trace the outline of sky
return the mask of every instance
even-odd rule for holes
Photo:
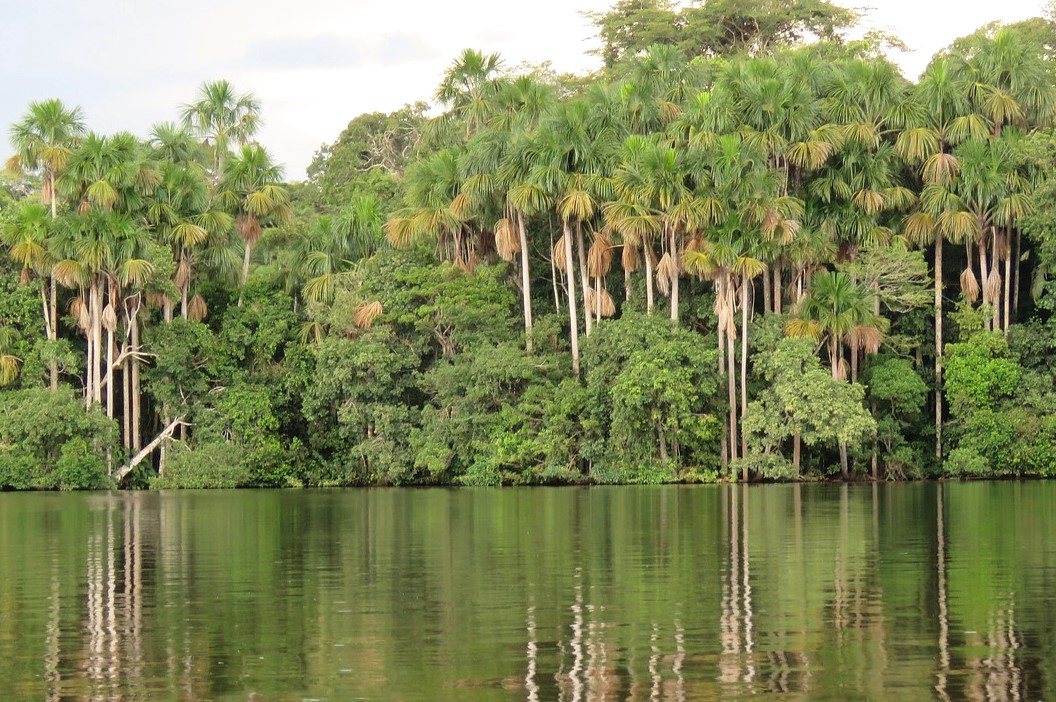
[[[182,105],[193,101],[200,84],[225,77],[241,92],[252,92],[262,101],[264,125],[258,138],[285,167],[288,180],[302,180],[316,150],[333,141],[352,118],[364,112],[389,112],[432,95],[446,68],[465,47],[501,54],[508,66],[549,61],[557,72],[585,72],[600,67],[600,60],[586,52],[598,46],[590,21],[580,13],[607,10],[615,0],[535,0],[528,2],[493,0],[141,0],[29,0],[4,7],[0,35],[0,126],[17,122],[31,101],[56,97],[83,110],[89,128],[102,134],[126,129],[145,137],[154,123],[177,120]],[[975,0],[872,0],[865,25],[897,34],[913,51],[892,56],[907,77],[916,78],[935,52],[990,21],[1018,21],[1041,13],[1042,0],[1004,0],[998,4]]]

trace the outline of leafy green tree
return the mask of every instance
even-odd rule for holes
[[[52,99],[31,103],[24,118],[10,128],[10,140],[16,152],[7,163],[8,169],[20,172],[40,172],[42,179],[41,204],[49,206],[52,220],[58,218],[58,176],[62,172],[85,131],[83,116],[79,107],[67,108],[60,100]],[[58,284],[52,276],[47,275],[45,324],[46,338],[51,341],[58,340]],[[31,253],[27,248],[21,257],[25,268],[27,254],[37,264],[46,264],[46,252]],[[58,368],[49,368],[51,388],[56,390],[58,382]],[[39,232],[33,235],[37,244],[41,244]]]
[[[261,108],[259,100],[251,93],[238,94],[227,80],[204,82],[199,88],[197,100],[182,107],[182,120],[185,125],[192,128],[213,152],[213,177],[219,181],[223,176],[229,152],[235,147],[244,147],[257,132],[261,122],[260,114]]]

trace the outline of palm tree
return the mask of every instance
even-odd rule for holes
[[[305,302],[329,304],[335,296],[337,279],[358,261],[373,255],[384,242],[379,204],[373,196],[363,196],[353,201],[336,217],[320,216],[305,235],[296,239],[293,246],[294,254],[293,268],[303,284],[301,288],[301,295]]]
[[[6,222],[0,233],[3,243],[8,247],[9,257],[21,266],[20,282],[28,285],[36,274],[50,278],[50,271],[53,260],[50,249],[50,237],[54,224],[44,204],[24,201],[17,208],[12,219]],[[54,322],[52,318],[46,286],[41,286],[40,291],[46,338],[51,339]],[[52,390],[56,388],[57,378],[53,378]]]
[[[906,217],[904,232],[917,245],[934,244],[934,273],[935,295],[934,327],[935,345],[935,402],[936,460],[942,459],[942,418],[943,412],[941,387],[943,343],[943,250],[944,238],[960,243],[969,235],[970,222],[948,206],[947,190],[960,171],[960,162],[950,150],[965,140],[986,138],[987,130],[986,122],[982,115],[972,111],[969,99],[970,83],[965,74],[952,69],[949,58],[939,57],[930,63],[913,92],[913,99],[924,109],[899,134],[895,143],[896,150],[908,164],[920,165],[923,184],[921,210]]]
[[[82,113],[79,107],[67,108],[58,98],[31,103],[27,112],[22,119],[10,128],[10,141],[16,152],[8,162],[8,168],[22,172],[40,172],[43,180],[42,203],[49,206],[52,220],[58,218],[57,177],[62,171],[85,130]],[[58,340],[58,295],[57,284],[49,274],[45,315],[46,338],[52,341]],[[58,389],[58,369],[56,364],[50,363],[49,368],[51,390]]]
[[[786,332],[791,336],[809,336],[828,346],[829,359],[834,380],[847,380],[846,363],[843,358],[843,343],[849,343],[853,349],[860,347],[873,354],[878,350],[887,328],[887,320],[874,312],[873,292],[855,282],[843,272],[826,272],[817,273],[812,280],[809,292],[803,301],[798,316],[787,321]],[[841,467],[844,478],[850,477],[846,444],[840,444]]]
[[[260,113],[261,106],[259,100],[251,93],[238,94],[226,79],[203,83],[199,88],[196,102],[182,106],[182,120],[185,125],[194,129],[198,136],[206,141],[213,151],[213,175],[218,181],[222,178],[226,159],[233,146],[245,146],[256,133],[261,124]]]
[[[498,79],[501,75],[503,61],[498,53],[486,54],[467,48],[460,55],[449,67],[434,94],[434,99],[448,110],[437,124],[442,127],[456,122],[464,125],[464,134],[466,141],[478,130],[484,126],[492,114],[501,85]]]
[[[263,147],[253,144],[241,148],[225,162],[223,174],[219,184],[220,193],[218,199],[220,205],[235,214],[235,226],[245,245],[241,279],[242,290],[237,305],[241,306],[248,276],[253,247],[261,238],[264,226],[271,223],[279,224],[289,220],[292,216],[288,193],[283,184],[283,170]]]

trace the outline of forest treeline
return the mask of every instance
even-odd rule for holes
[[[686,7],[624,0],[595,18],[605,68],[590,76],[557,75],[546,65],[510,70],[499,55],[467,50],[453,61],[431,99],[389,114],[363,114],[316,154],[304,183],[286,182],[282,167],[254,140],[262,117],[259,101],[224,81],[210,82],[147,137],[91,132],[80,110],[53,99],[31,104],[9,133],[13,150],[0,195],[0,232],[6,252],[0,280],[0,488],[220,486],[597,483],[779,479],[814,477],[1046,476],[1056,472],[1056,386],[1049,362],[1056,350],[1055,217],[1056,24],[1045,18],[983,28],[936,55],[917,81],[907,80],[883,53],[896,37],[845,38],[861,18],[823,0],[759,3],[711,0]]]

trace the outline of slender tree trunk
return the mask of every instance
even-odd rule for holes
[[[857,344],[850,344],[850,358],[851,382],[856,384],[858,378],[859,349]]]
[[[163,319],[165,323],[171,323],[173,320],[173,306],[174,304],[171,298],[165,295],[163,305]]]
[[[595,324],[600,325],[602,317],[602,305],[601,301],[602,289],[602,277],[599,276],[595,278],[594,286],[595,314]]]
[[[987,248],[985,240],[985,236],[981,235],[977,240],[977,245],[979,257],[979,263],[981,278],[982,303],[987,304],[991,302],[988,291],[987,281],[988,277],[988,269]]]
[[[995,332],[1001,330],[1001,291],[999,285],[991,300],[993,308],[992,313],[992,328]],[[1000,270],[1001,254],[996,227],[991,227],[991,238],[993,253],[992,268],[992,272],[997,275]]]
[[[1022,251],[1021,240],[1022,238],[1020,229],[1016,228],[1016,235],[1015,264],[1015,285],[1013,291],[1013,312],[1018,318],[1021,281],[1021,267]]]
[[[131,448],[131,404],[130,359],[126,358],[123,362],[121,367],[122,387],[122,430],[123,440],[122,444],[126,451]],[[129,348],[126,342],[125,349]]]
[[[574,269],[572,249],[572,233],[566,220],[563,224],[566,281],[568,294],[568,310],[570,321],[570,339],[573,361],[573,369],[574,375],[578,379],[580,375],[579,343],[578,332],[577,306],[575,298],[575,290]]]
[[[557,279],[557,270],[554,252],[554,242],[551,230],[550,243],[550,256],[551,278],[555,308],[555,312],[559,314],[561,311]]]
[[[934,323],[935,329],[935,434],[936,438],[935,449],[936,460],[941,464],[942,454],[943,405],[942,390],[942,383],[943,323],[943,240],[942,235],[937,233],[935,241],[934,263],[935,273],[934,307],[935,319]]]
[[[102,404],[102,335],[101,331],[102,295],[101,283],[97,279],[92,282],[91,289],[91,319],[93,354],[93,367],[92,402]]]
[[[742,421],[747,411],[747,389],[746,385],[747,373],[748,339],[748,290],[753,281],[749,279],[743,279],[741,285],[741,357],[740,361],[741,409],[740,409]],[[742,457],[746,457],[748,452],[746,432],[741,431],[741,451]],[[747,481],[749,476],[746,462],[742,471],[742,480]]]
[[[729,462],[728,443],[730,434],[729,417],[724,423],[724,431],[720,439],[721,462],[724,476],[728,475],[729,467]],[[725,334],[721,325],[717,327],[718,352],[719,370],[720,376],[726,373],[725,350]],[[723,294],[717,281],[716,286],[716,295]]]
[[[249,269],[253,246],[250,242],[246,241],[245,246],[244,257],[242,271],[242,284],[238,301],[237,306],[241,307],[243,303],[244,291],[248,278]]]
[[[142,425],[141,416],[141,404],[142,396],[140,384],[140,376],[139,361],[135,356],[130,359],[131,364],[132,424],[132,448],[138,451],[141,447],[141,429]],[[131,343],[134,350],[138,351],[140,347],[140,331],[138,316],[140,303],[137,298],[135,311],[130,320],[131,330]]]
[[[624,280],[625,302],[629,304],[631,297],[631,271],[625,268],[624,273]]]
[[[679,318],[679,275],[678,271],[679,261],[679,254],[675,232],[672,226],[669,232],[669,254],[671,258],[671,271],[670,289],[671,291],[670,310],[671,321],[677,325]]]
[[[50,308],[49,322],[47,332],[47,336],[50,341],[57,341],[58,337],[58,289],[57,282],[54,277],[49,275],[50,298],[49,302]],[[55,187],[55,174],[49,167],[48,174],[51,195],[50,199],[51,217],[53,221],[57,219],[57,201]],[[50,388],[53,392],[58,389],[58,364],[54,361],[49,361],[49,374]]]
[[[793,462],[797,476],[801,474],[801,435],[798,431],[793,434]]]
[[[772,298],[771,291],[771,287],[772,285],[769,273],[764,273],[762,282],[763,288],[763,313],[767,314],[771,313]]]
[[[731,461],[737,459],[738,435],[737,404],[736,381],[735,361],[736,355],[733,335],[727,332],[726,339],[728,397],[730,416],[730,451]],[[724,281],[725,293],[727,297],[727,302],[732,315],[734,304],[732,282],[727,275]],[[731,321],[730,330],[735,328]]]
[[[530,259],[528,247],[526,229],[523,213],[517,212],[518,226],[521,249],[521,264],[522,296],[526,341],[526,350],[530,355],[533,350],[532,331],[533,323],[531,303],[530,274],[529,263]]]
[[[874,481],[878,480],[878,444],[876,436],[874,432],[871,460],[871,474]],[[878,410],[877,404],[874,400],[871,405],[872,414],[875,420]]]
[[[1003,302],[1004,308],[1004,330],[1006,337],[1011,323],[1011,282],[1012,278],[1011,241],[1011,227],[1006,227],[1004,246],[1005,279],[1004,282],[1004,298]]]
[[[848,448],[846,443],[840,441],[839,446],[839,451],[841,466],[841,472],[844,480],[849,480],[849,467]]]
[[[646,289],[646,307],[647,314],[651,315],[653,311],[654,299],[653,272],[651,244],[647,237],[643,237],[642,243],[645,265]]]
[[[584,246],[584,242],[581,223],[576,221],[576,238],[578,259],[580,272],[581,291],[583,298],[584,319],[586,336],[588,336],[592,333],[593,323],[593,316],[590,308],[589,299],[592,294],[589,283],[586,261],[586,251]]]
[[[773,273],[774,282],[773,293],[774,296],[772,309],[774,313],[782,314],[782,282],[781,267],[780,260],[775,262]]]

